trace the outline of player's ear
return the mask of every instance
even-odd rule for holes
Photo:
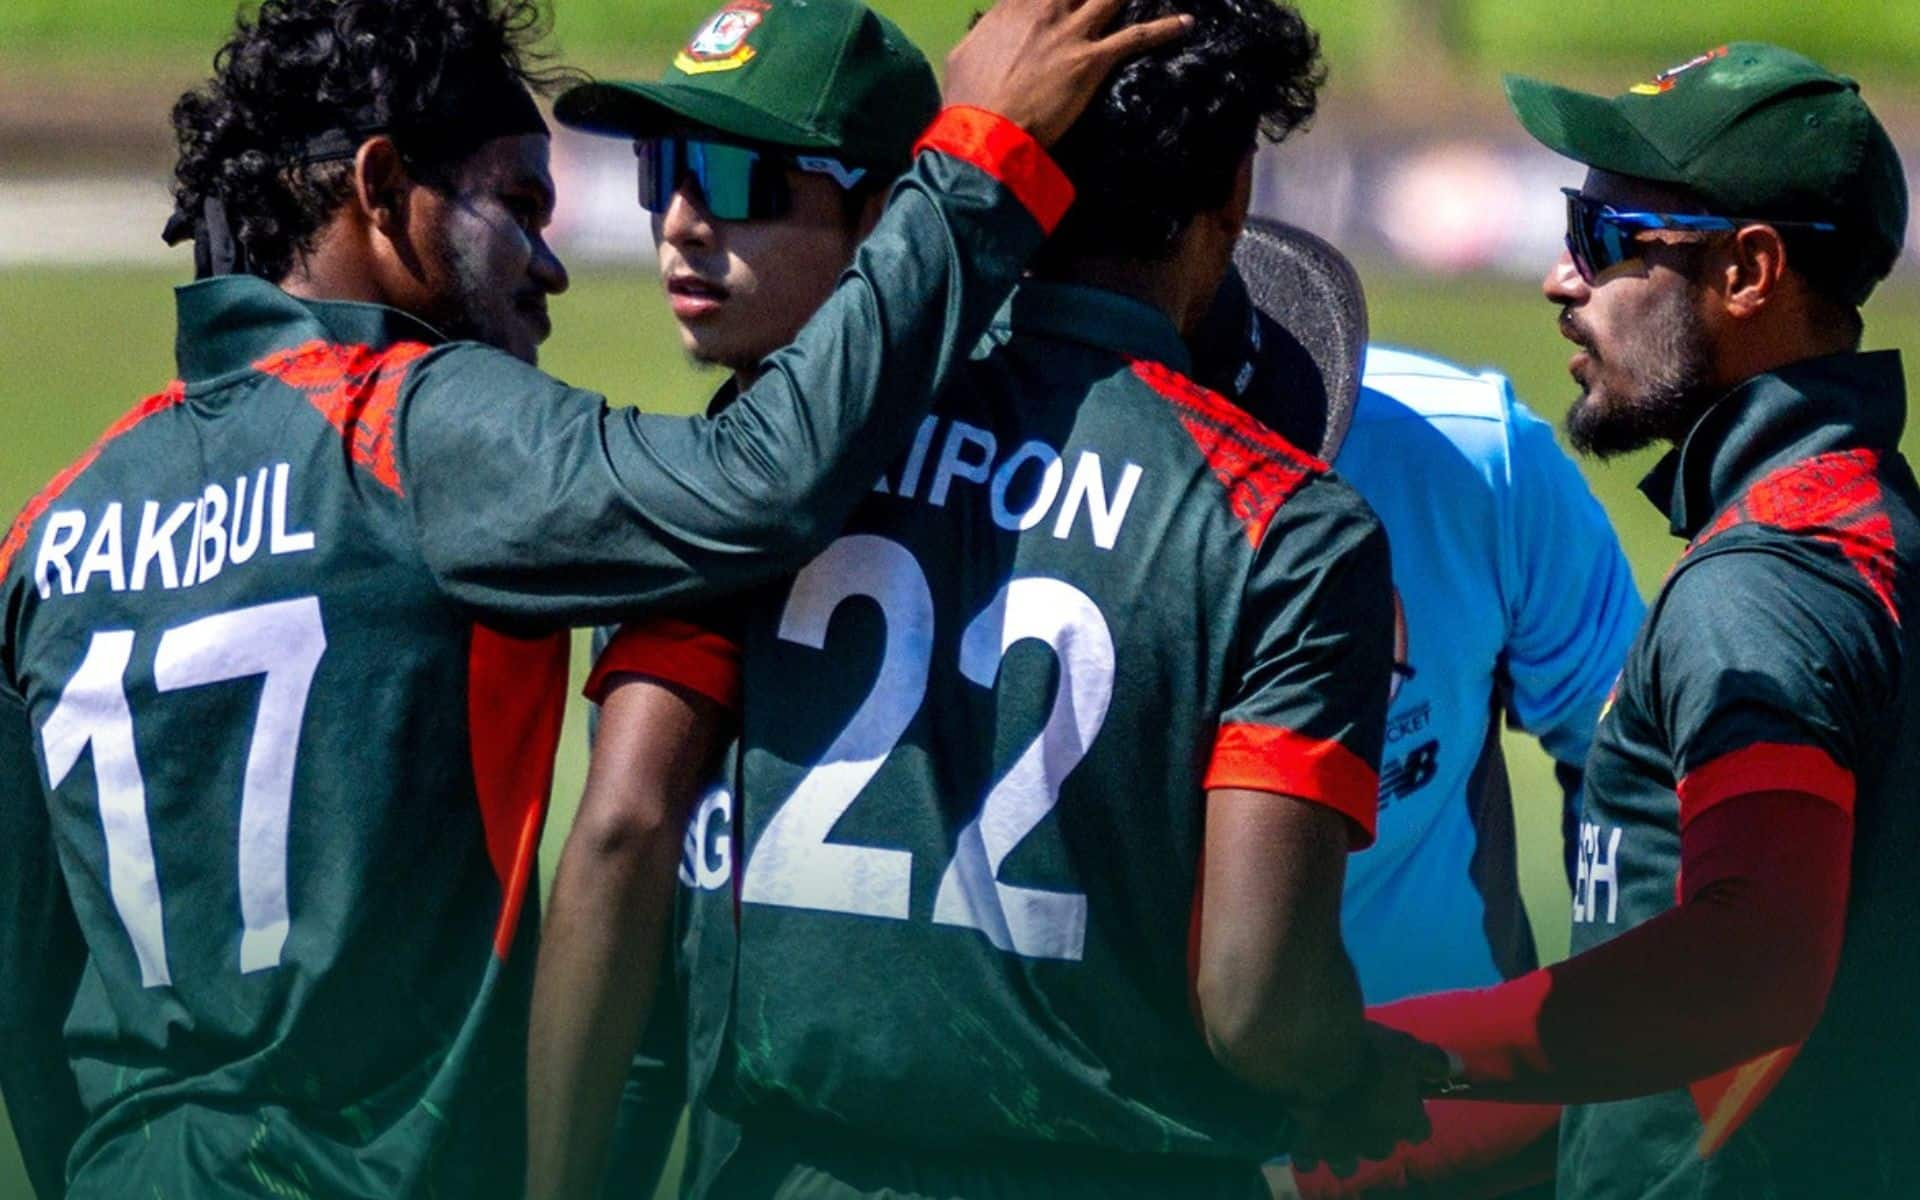
[[[1723,302],[1729,315],[1741,319],[1757,315],[1776,294],[1787,265],[1787,255],[1784,240],[1775,228],[1765,225],[1750,225],[1737,231],[1728,247],[1724,267],[1727,293]]]
[[[403,237],[406,226],[408,199],[414,181],[394,141],[388,136],[369,137],[356,154],[352,179],[353,198],[368,224],[393,241]]]

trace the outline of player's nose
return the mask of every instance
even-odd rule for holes
[[[697,188],[689,181],[683,181],[675,191],[666,212],[661,216],[659,234],[660,239],[679,246],[706,246],[712,244],[715,234],[714,221],[706,209]]]
[[[1543,295],[1549,302],[1562,306],[1582,303],[1588,298],[1589,290],[1573,261],[1570,251],[1563,249],[1558,258],[1550,268],[1542,282]]]
[[[564,293],[570,288],[570,275],[556,251],[542,238],[535,241],[534,251],[529,270],[534,281],[546,294],[555,295]]]

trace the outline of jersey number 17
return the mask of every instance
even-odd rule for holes
[[[327,643],[317,598],[307,597],[217,614],[166,630],[160,637],[154,664],[155,685],[164,693],[263,675],[264,684],[246,761],[239,823],[238,868],[241,915],[240,971],[248,973],[279,966],[289,929],[287,890],[287,833],[297,745],[311,685]],[[58,789],[90,747],[106,846],[109,889],[114,907],[132,943],[145,988],[170,985],[160,891],[148,818],[146,794],[124,682],[136,638],[133,630],[96,631],[85,656],[40,732],[51,788]]]

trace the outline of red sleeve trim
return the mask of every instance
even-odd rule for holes
[[[740,649],[733,641],[689,622],[659,617],[642,624],[622,627],[596,661],[584,690],[585,698],[597,704],[604,703],[615,676],[637,675],[686,688],[736,713],[741,705]]]
[[[915,146],[915,153],[930,149],[966,161],[994,177],[1017,196],[1046,234],[1051,234],[1074,202],[1074,186],[1049,153],[1028,132],[998,114],[968,106],[953,106],[942,110]]]
[[[1708,810],[1731,798],[1756,792],[1785,791],[1805,793],[1830,802],[1848,815],[1853,814],[1856,788],[1854,776],[1822,750],[1814,746],[1759,743],[1714,759],[1688,773],[1677,785],[1682,829]]]
[[[1329,807],[1347,817],[1353,824],[1353,849],[1363,849],[1373,843],[1376,834],[1378,799],[1378,772],[1340,742],[1315,739],[1285,729],[1247,724],[1226,724],[1219,731],[1203,785],[1208,790],[1235,788],[1277,793]]]

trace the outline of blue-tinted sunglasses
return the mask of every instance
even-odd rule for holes
[[[1771,220],[1764,218],[1665,213],[1617,210],[1572,188],[1562,188],[1567,200],[1566,247],[1581,278],[1590,286],[1601,273],[1641,254],[1643,246],[1635,241],[1635,234],[1653,230],[1671,230],[1708,233],[1733,231],[1749,225],[1764,224],[1783,231],[1796,230],[1824,233],[1837,231],[1832,223]]]
[[[867,173],[864,168],[849,168],[837,159],[812,155],[786,156],[728,143],[681,136],[644,139],[634,144],[639,161],[639,201],[650,213],[663,214],[670,208],[675,191],[689,178],[697,187],[704,209],[715,219],[729,221],[779,219],[792,211],[792,192],[787,171],[798,170],[832,177],[843,189],[852,190]]]

